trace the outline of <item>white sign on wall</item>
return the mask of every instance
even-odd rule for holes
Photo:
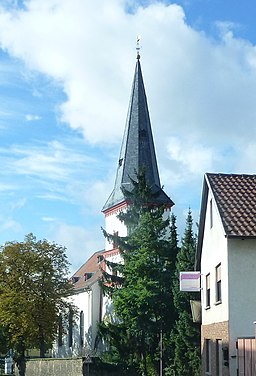
[[[190,271],[192,272],[180,272],[180,291],[189,292],[199,292],[200,290],[200,272],[194,271]]]

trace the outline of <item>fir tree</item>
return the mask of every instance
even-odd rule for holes
[[[192,317],[190,304],[190,300],[199,300],[201,296],[197,293],[181,292],[179,288],[179,273],[182,271],[189,271],[194,270],[196,246],[196,238],[193,231],[193,222],[191,210],[189,210],[187,218],[185,231],[182,239],[181,248],[177,255],[176,274],[177,272],[176,280],[173,291],[174,303],[178,316],[173,336],[174,344],[174,360],[172,368],[174,372],[169,374],[173,374],[177,376],[195,376],[200,375],[200,325],[192,321]]]
[[[173,245],[170,239],[169,219],[163,220],[165,208],[156,206],[155,203],[158,192],[152,193],[152,189],[146,182],[144,172],[137,174],[138,181],[132,181],[134,188],[132,192],[124,192],[129,203],[127,211],[120,214],[119,218],[128,226],[129,234],[125,239],[105,233],[107,237],[115,241],[119,246],[123,259],[123,265],[110,265],[117,271],[118,277],[105,275],[106,280],[111,282],[111,287],[106,288],[113,301],[115,314],[119,321],[115,324],[109,324],[101,326],[101,333],[108,342],[116,360],[123,363],[123,367],[130,369],[135,367],[141,376],[158,375],[159,365],[168,363],[168,351],[162,351],[162,344],[169,344],[170,332],[176,320],[171,287],[173,279],[177,248],[175,218],[173,217],[171,231],[174,236]]]

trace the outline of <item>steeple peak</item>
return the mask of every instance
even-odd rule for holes
[[[141,36],[137,36],[137,44],[136,48],[137,52],[137,60],[141,59],[140,58],[140,53],[141,47],[140,43],[141,39]]]
[[[136,175],[140,170],[144,170],[147,182],[152,188],[153,193],[160,190],[160,195],[156,198],[157,204],[164,204],[169,207],[173,206],[173,202],[164,192],[161,188],[156,158],[153,138],[146,96],[142,74],[139,54],[137,54],[137,58],[128,113],[117,169],[115,184],[112,192],[103,208],[103,212],[116,206],[126,201],[121,188],[131,191],[133,187],[131,182],[131,178],[136,180]],[[137,44],[138,47],[138,39]]]

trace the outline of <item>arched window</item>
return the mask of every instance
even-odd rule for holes
[[[72,310],[70,310],[69,315],[69,322],[68,335],[68,339],[69,347],[72,347],[73,343],[73,314]]]
[[[63,344],[63,319],[61,313],[59,316],[58,331],[58,345],[60,348]]]
[[[80,335],[80,344],[82,348],[84,344],[84,313],[82,310],[80,313],[80,329],[79,327],[80,331],[79,329],[80,333],[79,333]]]

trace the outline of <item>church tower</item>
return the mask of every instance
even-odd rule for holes
[[[169,215],[169,210],[174,204],[170,198],[164,192],[161,187],[156,157],[152,132],[146,94],[142,75],[139,52],[137,58],[128,112],[126,123],[117,169],[114,187],[102,210],[105,215],[106,223],[105,228],[108,233],[123,236],[127,236],[127,230],[124,224],[120,222],[117,216],[119,212],[128,206],[122,191],[122,187],[129,191],[133,189],[130,178],[136,180],[136,173],[142,169],[144,170],[148,184],[152,187],[152,192],[161,190],[159,195],[156,199],[156,205],[166,205],[166,215]],[[115,251],[115,246],[106,239],[105,251]]]
[[[140,58],[138,53],[136,64],[126,124],[120,154],[117,165],[116,176],[113,189],[102,210],[106,221],[105,229],[107,233],[122,236],[127,236],[127,230],[125,226],[116,216],[128,207],[128,203],[122,191],[122,187],[131,192],[133,188],[130,178],[136,180],[136,172],[144,171],[147,182],[154,192],[159,193],[151,204],[164,206],[166,208],[164,216],[169,216],[169,211],[174,204],[161,188],[148,107],[141,69]],[[74,289],[73,300],[80,314],[76,325],[69,325],[69,331],[62,341],[62,331],[60,331],[59,341],[55,342],[53,353],[55,357],[88,356],[88,348],[94,355],[95,349],[102,351],[102,345],[98,340],[98,323],[103,320],[113,320],[113,303],[110,297],[103,294],[102,287],[98,282],[102,277],[102,270],[112,274],[111,265],[105,261],[116,263],[122,262],[121,254],[115,244],[111,243],[106,239],[105,250],[96,252],[75,272],[72,278]]]

